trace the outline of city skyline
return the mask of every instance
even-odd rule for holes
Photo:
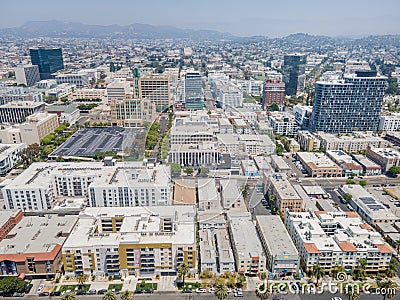
[[[9,2],[3,6],[7,12],[0,21],[0,28],[18,27],[29,21],[46,21],[54,19],[66,22],[77,22],[86,24],[107,25],[117,24],[122,25],[137,23],[149,24],[159,26],[172,26],[184,29],[204,29],[230,33],[237,36],[249,36],[262,35],[272,37],[278,37],[300,32],[319,35],[357,37],[370,35],[397,34],[400,27],[400,22],[395,13],[399,7],[398,2],[391,0],[367,4],[359,0],[348,2],[341,0],[329,7],[313,0],[302,3],[290,0],[278,2],[253,1],[249,2],[229,1],[224,0],[216,2],[205,0],[200,5],[188,4],[180,0],[166,2],[157,0],[151,3],[141,2],[118,1],[118,3],[101,0],[80,2],[74,0],[64,3],[42,0],[33,5],[27,1],[15,3]],[[107,12],[102,19],[98,17]]]

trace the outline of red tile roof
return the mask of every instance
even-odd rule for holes
[[[364,224],[360,224],[360,226],[363,230],[364,229],[368,230],[373,231],[373,229],[369,224],[363,223]]]
[[[320,254],[320,252],[314,243],[304,243],[303,241],[303,244],[305,248],[308,253],[316,254]]]
[[[342,251],[349,252],[357,252],[357,250],[353,243],[349,242],[339,242],[338,244]]]
[[[393,249],[386,243],[382,244],[376,244],[375,246],[378,248],[381,253],[390,253],[394,254],[395,253]]]
[[[359,216],[356,212],[348,211],[347,210],[346,214],[348,218],[359,218]]]

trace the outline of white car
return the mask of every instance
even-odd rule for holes
[[[196,291],[196,293],[206,293],[207,292],[205,288],[197,288]]]
[[[42,292],[43,288],[44,290],[45,284],[40,284],[37,290],[38,293]]]
[[[208,292],[211,293],[215,293],[215,289],[213,288],[209,288]]]
[[[331,300],[342,300],[342,298],[338,297],[335,297],[331,298]]]

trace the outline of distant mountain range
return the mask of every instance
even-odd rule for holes
[[[91,25],[73,22],[66,22],[51,20],[53,21],[30,21],[19,27],[0,29],[0,36],[7,36],[11,35],[15,36],[33,38],[39,37],[60,38],[121,38],[144,39],[190,39],[213,40],[220,40],[225,39],[230,40],[238,38],[229,33],[224,33],[212,30],[201,30],[181,29],[170,26],[157,26],[146,24],[141,24],[137,23],[123,26],[119,25]]]

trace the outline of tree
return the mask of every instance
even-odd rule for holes
[[[83,274],[79,274],[76,279],[79,284],[79,289],[82,289],[83,285],[88,279],[88,275],[81,273]]]
[[[345,288],[344,293],[349,300],[359,300],[360,298],[360,292],[358,288],[356,288],[352,285],[349,285]]]
[[[240,274],[236,281],[236,286],[239,288],[243,288],[243,286],[244,286],[246,282],[246,278],[245,276],[241,274],[241,276]]]
[[[395,243],[396,248],[397,252],[397,255],[399,255],[400,247],[400,239],[398,240],[396,240]]]
[[[394,258],[392,258],[386,271],[386,276],[390,278],[394,277],[397,273],[398,271],[398,263],[396,259]]]
[[[368,183],[364,180],[360,180],[359,183],[360,186],[365,187],[367,184]]]
[[[257,287],[256,292],[256,296],[261,299],[268,299],[269,295],[269,292],[268,287],[266,283],[263,283]]]
[[[344,200],[349,201],[352,199],[352,195],[348,193],[344,193],[342,196]]]
[[[346,182],[347,185],[357,184],[356,183],[354,180],[350,179],[349,178]]]
[[[388,173],[390,176],[395,177],[399,174],[400,174],[400,167],[398,166],[393,166],[389,168]]]
[[[23,149],[20,153],[21,160],[24,167],[28,167],[29,166],[40,156],[41,150],[39,144],[35,143],[30,145],[27,148]]]
[[[189,266],[185,263],[181,263],[178,267],[177,272],[178,270],[179,277],[182,277],[183,287],[185,284],[185,278],[189,271]]]
[[[394,298],[396,295],[397,284],[396,284],[389,279],[387,280],[378,282],[378,287],[380,288],[381,294],[382,296],[383,294],[383,300],[390,299]]]
[[[111,291],[108,291],[103,295],[102,300],[117,300],[117,297],[115,293]]]
[[[1,290],[5,293],[12,293],[16,291],[16,289],[18,281],[17,277],[6,277],[1,280],[0,281],[0,290]]]
[[[134,295],[132,291],[126,290],[122,292],[121,296],[121,300],[132,300],[134,299]]]
[[[324,271],[322,267],[318,264],[316,264],[315,266],[314,264],[312,271],[312,275],[316,277],[317,280],[316,285],[318,286],[319,279],[323,277],[325,272]]]
[[[367,261],[364,259],[359,259],[358,262],[358,275],[359,279],[363,280],[364,278],[365,280],[366,274],[365,270],[367,265]]]
[[[337,274],[345,271],[344,267],[342,265],[338,265],[336,266],[331,270],[330,275],[332,278],[336,278]]]
[[[61,300],[75,300],[76,298],[76,294],[74,292],[70,292],[65,294],[61,297]]]
[[[215,290],[215,295],[219,300],[223,300],[223,299],[227,298],[228,294],[228,292],[227,288],[225,284],[221,282],[220,282],[216,285]]]

